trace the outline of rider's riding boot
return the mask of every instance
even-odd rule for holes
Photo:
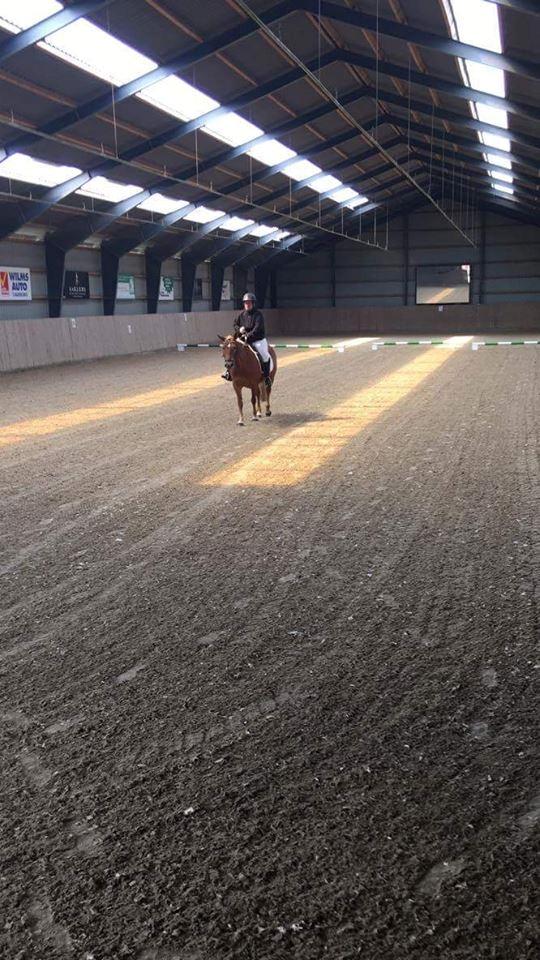
[[[227,381],[231,381],[232,379],[229,370],[225,370],[221,375],[222,378]]]
[[[270,360],[265,362],[263,361],[261,362],[262,366],[262,370],[266,387],[272,387],[272,381],[270,377]]]

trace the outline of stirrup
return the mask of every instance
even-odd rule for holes
[[[265,385],[267,388],[271,388],[272,386],[272,381],[270,376],[269,375],[265,377],[264,381]]]

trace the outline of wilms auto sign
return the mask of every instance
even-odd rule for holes
[[[8,267],[0,266],[0,300],[32,300],[31,285],[31,273],[28,268],[18,267]]]

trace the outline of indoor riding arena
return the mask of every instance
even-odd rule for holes
[[[538,938],[540,492],[538,449],[540,414],[540,3],[528,0],[0,0],[0,959],[20,960],[533,960]]]

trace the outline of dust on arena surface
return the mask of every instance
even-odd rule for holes
[[[280,353],[272,418],[237,429],[233,390],[219,379],[219,351],[173,352],[29,371],[4,377],[0,445],[2,495],[1,698],[4,924],[0,937],[2,957],[156,960],[230,958],[440,958],[442,947],[455,958],[533,957],[533,836],[540,809],[534,759],[534,699],[538,600],[537,351],[471,351],[469,342],[444,352],[428,346],[373,352],[368,340],[348,350]]]

